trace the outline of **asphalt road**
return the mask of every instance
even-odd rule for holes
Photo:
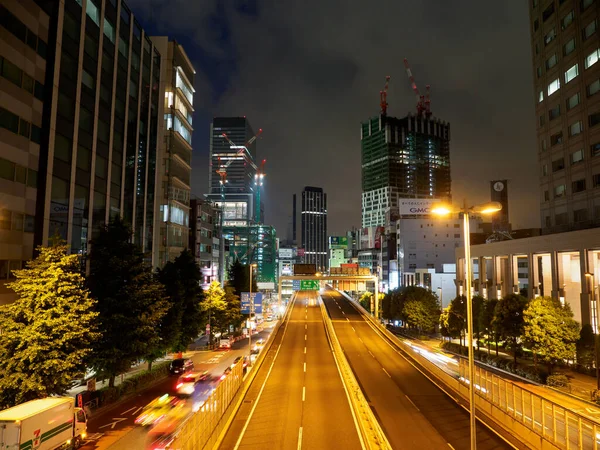
[[[322,315],[315,291],[299,292],[288,320],[281,328],[253,384],[249,390],[221,446],[222,449],[338,449],[352,450],[362,448],[347,396],[326,337]]]
[[[328,290],[321,295],[331,318],[340,343],[365,395],[391,444],[394,449],[439,448],[470,449],[468,413],[431,382],[375,332],[344,296],[334,290]],[[505,449],[512,448],[486,427],[478,423],[477,430],[477,445],[480,450]]]
[[[175,387],[178,377],[172,376],[145,390],[123,402],[117,407],[112,407],[108,410],[100,410],[90,416],[88,423],[88,440],[82,448],[86,450],[144,450],[147,445],[147,429],[134,424],[135,418],[139,415],[142,408],[156,398],[166,393],[175,395]],[[231,350],[227,351],[223,350],[194,352],[191,357],[195,366],[194,371],[208,371],[216,379],[221,375],[227,366],[231,365],[236,357],[248,354],[248,340],[244,339],[233,344]],[[197,388],[197,396],[202,396],[205,391],[215,386],[216,381],[200,382]],[[273,328],[269,327],[262,332],[252,336],[253,341],[259,338],[266,339]]]

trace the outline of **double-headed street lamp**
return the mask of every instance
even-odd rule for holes
[[[470,421],[470,434],[471,450],[476,450],[476,410],[475,403],[474,370],[473,335],[473,321],[472,302],[471,281],[472,263],[470,253],[470,224],[469,222],[470,214],[491,214],[502,210],[502,205],[498,202],[491,202],[467,208],[466,203],[462,208],[440,203],[431,209],[432,213],[438,215],[446,215],[454,213],[463,213],[463,222],[465,269],[465,290],[464,290],[467,306],[468,357],[469,377]]]

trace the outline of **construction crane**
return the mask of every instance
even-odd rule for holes
[[[255,190],[256,195],[255,208],[255,220],[257,224],[262,223],[261,218],[261,210],[260,205],[261,189],[263,185],[263,180],[265,175],[264,170],[264,166],[266,162],[266,159],[263,159],[260,166],[255,175],[255,186],[256,192]]]
[[[381,114],[386,116],[387,112],[387,105],[388,107],[387,98],[387,94],[389,86],[390,76],[386,76],[384,89],[380,92],[380,102]]]
[[[431,116],[430,105],[430,85],[426,85],[426,95],[422,95],[419,90],[417,86],[408,61],[405,57],[404,63],[409,80],[412,88],[416,95],[416,100],[417,114],[420,116],[424,115],[429,118]]]

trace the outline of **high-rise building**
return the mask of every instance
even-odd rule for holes
[[[429,198],[449,199],[451,195],[450,154],[450,125],[432,117],[411,115],[400,119],[381,114],[361,124],[362,174],[362,227],[385,226],[386,209],[398,207],[398,197]]]
[[[599,2],[594,0],[572,0],[550,1],[530,0],[529,4],[533,73],[534,77],[538,159],[540,163],[540,210],[543,233],[549,233],[600,226],[600,192],[596,189],[600,184],[600,172],[595,161],[600,154],[600,73]]]
[[[214,281],[220,281],[220,249],[221,233],[219,228],[220,224],[220,212],[213,203],[205,199],[192,199],[190,202],[190,223],[191,223],[189,247],[194,255],[202,274],[201,286],[205,289]]]
[[[162,128],[159,132],[163,137],[159,142],[156,159],[158,166],[156,205],[155,228],[159,234],[154,248],[154,262],[159,267],[174,259],[188,246],[190,223],[190,190],[192,143],[193,85],[195,71],[183,47],[174,41],[169,41],[167,37],[151,37],[152,41],[161,56],[160,98],[164,100],[164,120],[160,121]]]
[[[301,226],[302,230],[302,245],[304,249],[304,262],[316,264],[318,271],[326,271],[328,267],[328,258],[327,251],[328,247],[327,234],[327,197],[322,188],[306,186],[302,192]]]
[[[293,198],[292,219],[292,243],[293,245],[297,245],[297,201],[296,194],[293,194]]]
[[[85,255],[90,237],[110,218],[120,214],[134,231],[133,239],[147,254],[152,255],[154,239],[157,133],[162,115],[159,93],[161,56],[134,16],[123,1],[67,0],[56,2],[39,0],[38,4],[42,5],[49,17],[47,58],[42,125],[39,155],[39,169],[35,227],[35,244],[46,244],[54,234],[66,239],[74,253]]]
[[[0,5],[0,196],[0,305],[16,300],[16,294],[6,287],[6,282],[13,277],[13,271],[23,267],[24,262],[32,258],[34,243],[35,203],[37,195],[39,158],[44,108],[43,102],[45,92],[51,89],[52,84],[47,84],[46,71],[49,57],[48,44],[51,35],[49,15],[32,0],[4,2]]]
[[[491,201],[499,202],[502,206],[502,209],[492,215],[492,232],[503,232],[505,233],[510,231],[508,196],[508,180],[494,180],[490,182]]]

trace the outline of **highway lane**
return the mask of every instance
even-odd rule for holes
[[[139,414],[142,408],[154,399],[166,393],[175,395],[175,387],[178,377],[172,376],[126,400],[117,407],[111,407],[107,410],[101,410],[91,414],[88,423],[88,433],[89,439],[82,448],[86,450],[116,450],[145,449],[147,444],[147,429],[134,425],[134,420]],[[215,378],[221,375],[227,366],[231,365],[237,356],[244,356],[248,354],[248,339],[235,342],[230,351],[222,350],[194,352],[191,357],[194,362],[195,371],[208,371]],[[262,332],[252,337],[254,342],[259,338],[267,339],[272,329],[273,322]],[[212,388],[217,384],[215,380],[200,383],[197,387],[198,392]]]
[[[445,394],[409,363],[378,335],[347,300],[336,291],[329,290],[321,294],[331,317],[339,340],[358,380],[382,427],[394,449],[439,448],[469,449],[469,414]],[[478,448],[484,450],[512,448],[485,426],[478,424],[477,431]]]
[[[321,310],[317,302],[317,293],[311,292],[299,292],[288,320],[280,330],[282,337],[275,340],[268,356],[261,368],[261,372],[268,371],[267,375],[254,381],[221,446],[222,449],[324,449],[343,448],[347,450],[362,449],[361,444],[346,394],[326,337]]]

